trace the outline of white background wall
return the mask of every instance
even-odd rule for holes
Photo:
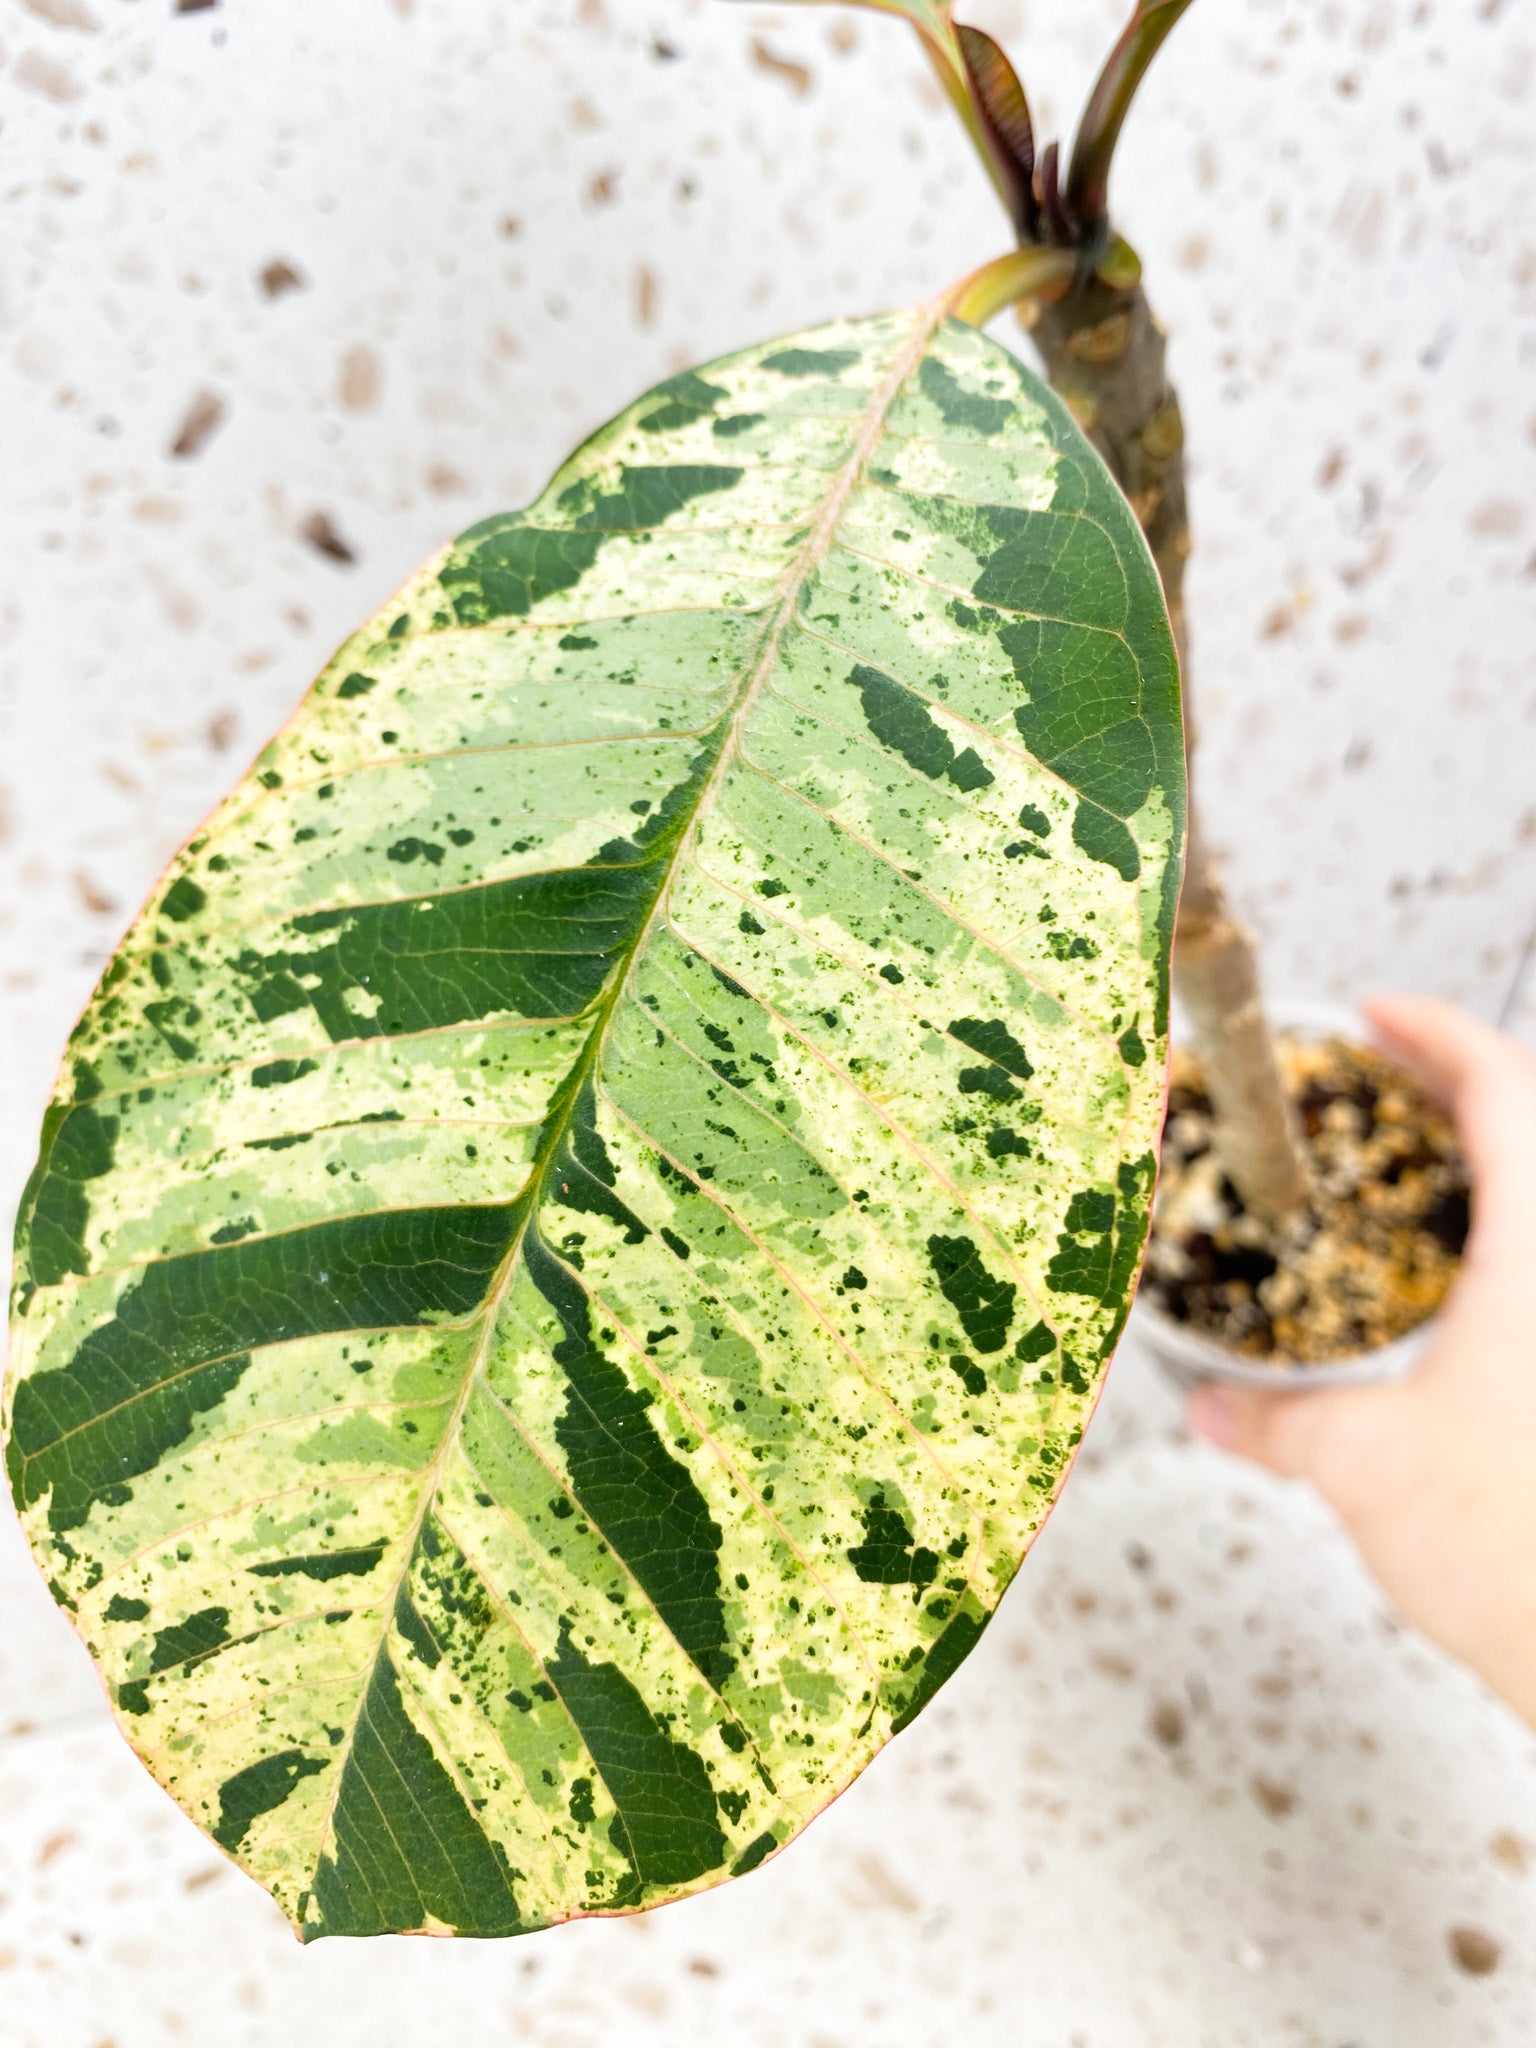
[[[161,867],[349,630],[448,532],[530,496],[569,445],[656,377],[762,335],[926,294],[1005,245],[998,214],[899,24],[839,11],[661,0],[235,0],[176,16],[169,0],[0,0],[0,1201],[20,1189],[55,1058],[96,974]],[[985,1645],[936,1707],[792,1853],[748,1883],[633,1925],[578,1927],[504,1946],[290,1947],[267,1904],[179,1819],[116,1743],[83,1657],[0,1530],[0,2040],[54,2048],[260,2042],[637,2042],[900,2048],[954,2040],[1050,2048],[1445,2048],[1530,2041],[1536,2012],[1536,1750],[1504,1712],[1392,1626],[1319,1509],[1188,1444],[1141,1360],[1127,1357],[1066,1501]],[[1519,980],[1536,915],[1536,32],[1522,0],[1199,0],[1144,96],[1118,170],[1118,209],[1170,329],[1192,449],[1197,548],[1191,591],[1206,806],[1278,988],[1319,995],[1398,985],[1453,995],[1536,1036],[1536,964]],[[1119,0],[980,0],[968,11],[1014,49],[1047,133],[1068,117],[1117,18]],[[1457,1969],[1448,1932],[1465,1925],[1502,1944],[1491,1975]],[[169,452],[201,393],[221,417],[195,455]],[[341,565],[301,537],[320,511],[356,557]],[[279,260],[303,282],[272,297],[260,277]]]

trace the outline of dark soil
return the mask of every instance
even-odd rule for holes
[[[1315,1168],[1312,1213],[1283,1227],[1246,1215],[1212,1148],[1213,1116],[1195,1057],[1175,1050],[1152,1236],[1142,1290],[1153,1304],[1177,1321],[1250,1359],[1313,1364],[1380,1347],[1407,1333],[1435,1312],[1455,1276],[1469,1225],[1469,1184],[1449,1123],[1412,1078],[1370,1049],[1345,1042],[1281,1037],[1279,1056]]]

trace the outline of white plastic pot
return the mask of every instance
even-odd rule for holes
[[[1259,1361],[1233,1353],[1214,1340],[1175,1321],[1138,1294],[1131,1311],[1128,1330],[1175,1383],[1187,1391],[1212,1382],[1280,1391],[1390,1382],[1404,1378],[1414,1369],[1434,1327],[1434,1317],[1388,1345],[1315,1364]],[[1356,1011],[1344,1005],[1302,1000],[1278,1000],[1268,1007],[1274,1029],[1310,1039],[1337,1037],[1368,1045],[1375,1041],[1370,1026]]]

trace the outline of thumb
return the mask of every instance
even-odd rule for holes
[[[1368,1418],[1371,1401],[1389,1389],[1323,1388],[1315,1391],[1269,1392],[1261,1389],[1205,1385],[1192,1394],[1185,1416],[1191,1432],[1217,1446],[1282,1476],[1309,1480],[1328,1497],[1334,1494],[1342,1443],[1358,1440],[1357,1425]]]
[[[1417,1074],[1451,1111],[1475,1188],[1473,1241],[1468,1250],[1469,1262],[1486,1263],[1510,1258],[1524,1269],[1536,1229],[1536,1201],[1529,1161],[1536,1138],[1536,1058],[1523,1046],[1452,1005],[1426,998],[1396,996],[1374,998],[1362,1006],[1388,1051]]]

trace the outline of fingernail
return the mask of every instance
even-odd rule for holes
[[[1191,1432],[1224,1450],[1232,1450],[1235,1444],[1235,1433],[1231,1406],[1224,1394],[1215,1388],[1203,1387],[1193,1394],[1187,1406],[1186,1419]]]

